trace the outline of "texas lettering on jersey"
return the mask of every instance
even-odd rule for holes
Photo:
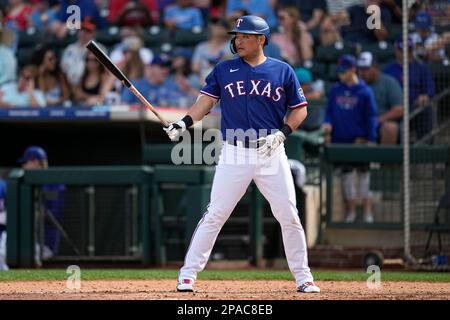
[[[233,99],[236,95],[237,96],[251,95],[264,96],[274,101],[278,101],[281,99],[281,95],[284,90],[281,86],[279,86],[273,89],[271,83],[267,81],[261,80],[250,80],[251,90],[247,93],[245,89],[247,85],[245,81],[238,81],[230,83],[224,86],[224,88],[230,95]]]
[[[220,106],[222,115],[221,124],[221,129],[224,136],[227,129],[241,129],[246,130],[250,129],[271,131],[282,127],[287,110],[306,106],[307,102],[295,73],[291,66],[283,62],[269,57],[262,63],[256,66],[251,66],[239,57],[218,63],[206,79],[206,85],[202,88],[201,93],[220,100]]]

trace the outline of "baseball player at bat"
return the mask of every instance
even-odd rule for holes
[[[184,264],[179,273],[177,291],[192,291],[198,272],[202,271],[206,265],[219,232],[252,180],[270,204],[273,214],[280,224],[288,265],[295,279],[298,292],[321,292],[314,282],[308,263],[306,239],[297,211],[294,184],[284,146],[284,142],[292,131],[297,129],[307,115],[307,102],[293,69],[287,64],[264,55],[263,48],[268,43],[270,34],[269,27],[265,20],[257,16],[247,15],[237,19],[235,27],[232,31],[231,51],[239,56],[217,64],[208,76],[200,96],[183,119],[164,128],[171,140],[177,140],[181,133],[205,116],[219,99],[222,113],[221,127],[223,146],[215,174],[209,204],[193,235],[186,255]],[[232,132],[240,131],[255,133],[240,139]],[[268,173],[261,169],[269,164],[273,172]],[[247,163],[248,157],[256,157],[256,163]],[[225,160],[238,158],[237,164]],[[285,122],[283,121],[289,108],[291,111]]]

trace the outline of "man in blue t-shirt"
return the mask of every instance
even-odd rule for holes
[[[174,81],[169,77],[171,61],[160,56],[156,56],[149,65],[146,66],[145,78],[139,79],[133,83],[136,88],[148,101],[157,106],[178,106],[181,99],[185,98],[186,96]],[[137,104],[140,102],[135,95],[129,90],[126,87],[122,92],[122,102],[129,104]]]
[[[192,0],[177,0],[176,4],[168,6],[164,10],[164,23],[167,28],[172,29],[191,29],[195,27],[204,27],[204,22],[203,17],[200,9],[193,6]]]
[[[356,58],[351,55],[344,55],[339,59],[337,70],[340,81],[335,84],[331,89],[329,93],[325,119],[323,126],[324,131],[331,136],[326,138],[333,143],[347,143],[362,144],[375,143],[377,138],[376,127],[377,123],[376,100],[372,89],[362,80],[358,78],[356,67]],[[356,170],[359,174],[359,186],[360,196],[363,200],[364,204],[364,221],[370,223],[374,221],[369,187],[370,183],[369,166],[366,164],[358,165],[342,165],[342,178],[344,198],[346,203],[346,213],[345,222],[353,222],[356,218],[356,202],[357,198],[356,185]]]

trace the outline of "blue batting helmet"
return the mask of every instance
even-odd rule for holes
[[[265,41],[264,45],[267,45],[270,37],[270,30],[269,26],[266,21],[262,18],[257,16],[251,15],[247,15],[241,17],[236,20],[236,25],[234,29],[227,33],[235,35],[238,33],[248,34],[265,35]],[[232,53],[235,54],[237,51],[235,45],[235,36],[231,39],[230,48]]]

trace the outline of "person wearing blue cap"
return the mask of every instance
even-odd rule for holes
[[[186,97],[186,95],[174,80],[170,78],[170,68],[172,64],[171,59],[162,55],[154,57],[150,64],[146,65],[144,75],[144,77],[134,82],[133,83],[137,90],[152,103],[157,106],[178,106],[181,97]],[[140,102],[132,92],[125,88],[122,92],[122,102],[129,104],[139,104]]]
[[[376,102],[373,91],[364,81],[358,78],[356,67],[356,58],[352,55],[343,55],[338,61],[337,69],[339,80],[331,89],[329,93],[325,119],[322,128],[328,134],[327,141],[333,143],[342,143],[367,144],[376,142],[377,134],[376,129],[377,121]],[[356,187],[357,180],[359,177],[359,196],[362,198],[364,206],[364,222],[371,223],[374,221],[370,191],[370,182],[369,167],[367,164],[341,165],[343,191],[346,208],[346,213],[345,222],[352,222],[356,220],[356,207],[358,194]]]
[[[414,51],[414,44],[410,36],[407,40],[408,51],[409,89],[409,108],[411,112],[420,107],[424,109],[414,117],[410,124],[411,131],[414,135],[411,135],[411,141],[422,138],[432,127],[432,115],[430,105],[431,98],[435,95],[435,86],[430,68],[425,64],[415,58]],[[403,89],[404,84],[403,77],[403,40],[401,37],[396,40],[395,49],[396,61],[388,65],[384,68],[383,72],[395,78]]]
[[[438,34],[433,31],[433,27],[432,20],[431,16],[425,11],[420,11],[416,16],[414,24],[415,32],[411,34],[411,39],[414,45],[414,51],[417,57],[425,61],[430,60],[435,60],[439,61],[446,58],[446,54],[445,50],[444,43]]]
[[[36,243],[37,241],[35,257],[37,265],[41,264],[42,259],[48,259],[58,253],[59,248],[61,223],[63,215],[65,192],[65,186],[61,184],[54,184],[50,185],[44,185],[40,188],[35,190],[37,199],[40,205],[38,209],[39,215],[36,224]],[[26,170],[48,169],[48,157],[46,151],[42,148],[38,146],[30,146],[25,149],[23,156],[18,159],[18,163]],[[39,228],[43,228],[44,232],[43,234],[44,238],[39,238]]]

